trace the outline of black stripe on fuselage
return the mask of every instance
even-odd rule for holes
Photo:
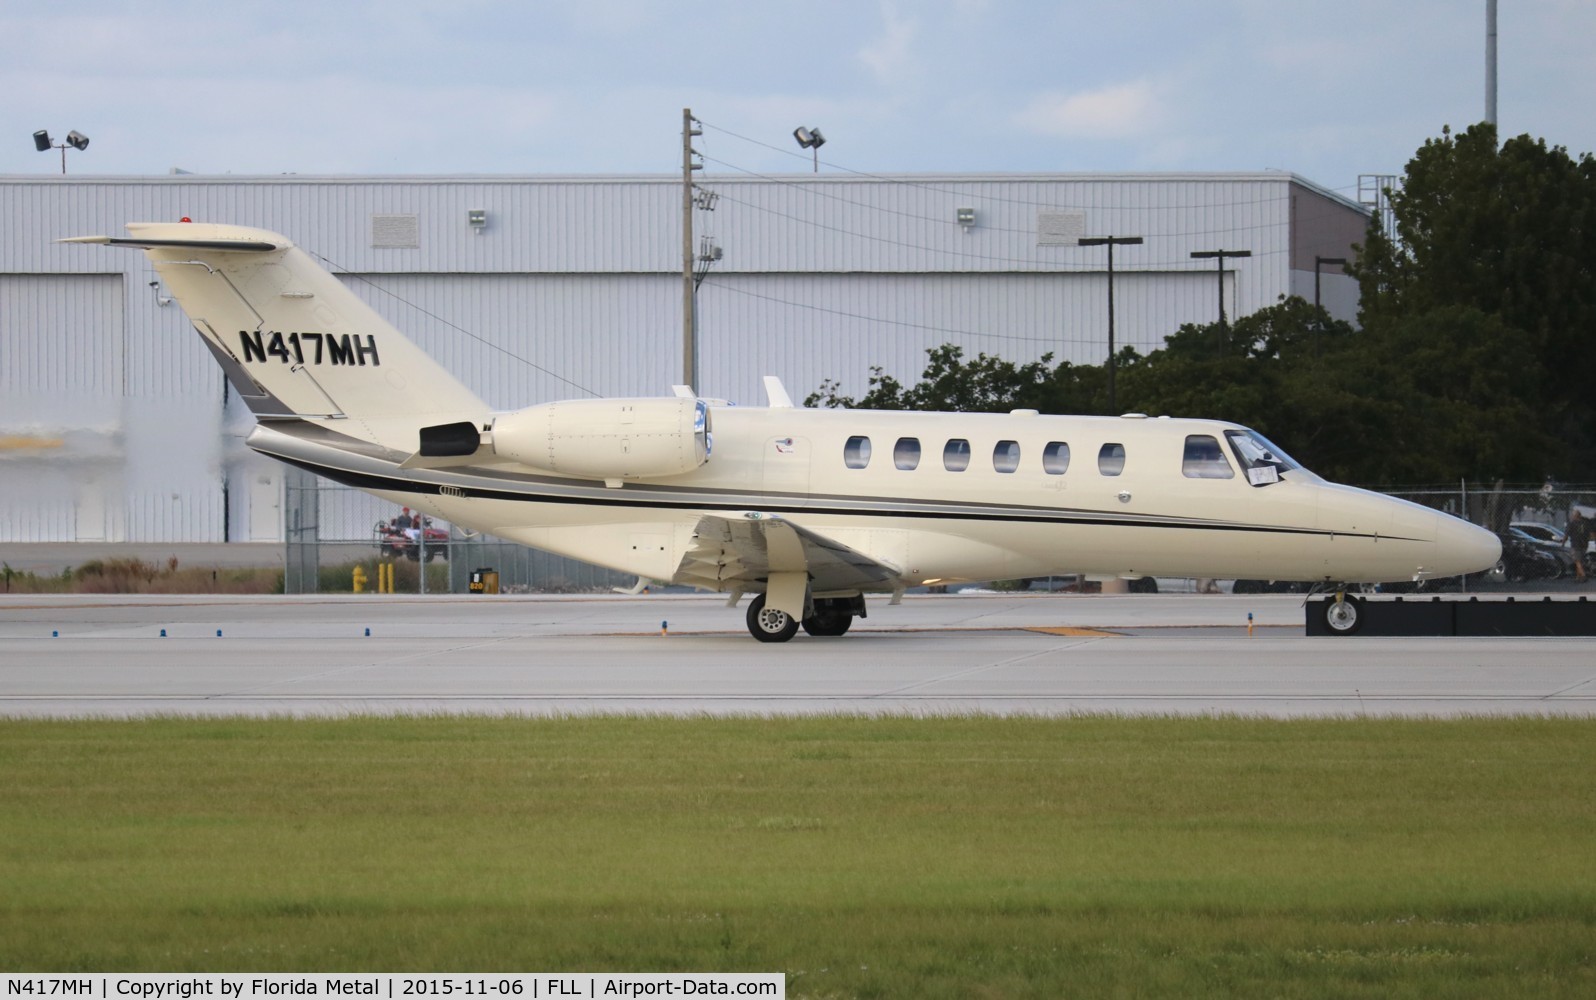
[[[984,510],[924,510],[891,508],[891,500],[880,501],[881,506],[861,507],[798,505],[778,503],[737,503],[705,499],[702,495],[675,500],[647,499],[623,496],[620,490],[606,488],[602,494],[576,495],[526,492],[450,484],[448,494],[442,493],[445,485],[355,471],[274,455],[279,460],[347,486],[362,489],[529,503],[719,512],[735,512],[754,508],[769,513],[911,518],[950,521],[965,520],[1014,523],[1065,524],[1219,531],[1420,541],[1403,537],[1300,527],[1128,517],[1123,515],[1097,515],[1053,510],[994,507]],[[921,504],[935,501],[916,500],[903,502]]]

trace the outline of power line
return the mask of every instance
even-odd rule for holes
[[[386,288],[362,274],[352,271],[320,254],[312,252],[315,257],[338,272],[364,284],[379,293],[390,297],[448,328],[467,337],[492,350],[497,351],[545,375],[591,396],[598,397],[600,393],[550,370],[526,358],[442,317],[428,309]]]

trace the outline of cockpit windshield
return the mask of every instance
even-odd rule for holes
[[[1303,467],[1285,452],[1262,435],[1252,430],[1227,430],[1226,436],[1239,463],[1246,472],[1248,480],[1253,486],[1265,486],[1279,481],[1283,473],[1296,473],[1292,478],[1315,481],[1319,478]]]

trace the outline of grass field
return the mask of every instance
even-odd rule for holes
[[[0,722],[0,970],[785,971],[792,997],[1278,996],[1282,997],[1596,996],[1596,722],[1552,719],[1378,720],[1090,719],[415,719]]]

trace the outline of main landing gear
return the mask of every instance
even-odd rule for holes
[[[820,637],[842,636],[849,630],[855,616],[865,617],[864,599],[860,595],[838,598],[818,598],[811,602],[811,614],[799,622],[786,612],[766,607],[766,595],[758,594],[751,602],[746,615],[747,627],[752,636],[762,642],[785,642],[793,638],[800,626],[811,636]]]

